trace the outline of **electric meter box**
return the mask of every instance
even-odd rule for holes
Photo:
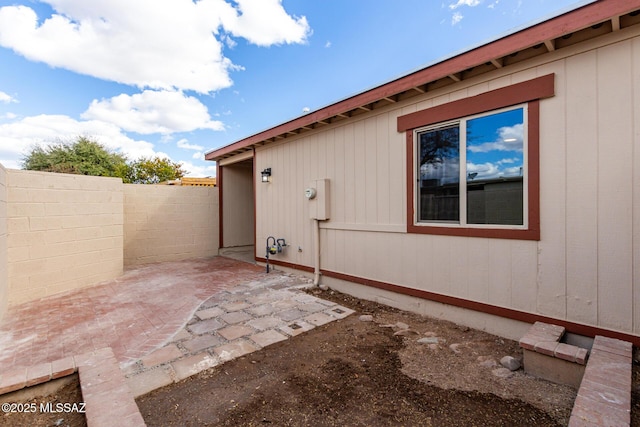
[[[305,191],[305,196],[309,202],[310,219],[323,220],[329,220],[329,179],[320,179],[311,182]]]

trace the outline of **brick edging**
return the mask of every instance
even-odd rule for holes
[[[85,405],[85,415],[88,427],[96,427],[111,426],[115,424],[122,426],[141,427],[146,425],[135,402],[133,395],[127,385],[116,358],[111,348],[107,347],[91,352],[37,365],[27,368],[16,368],[3,373],[0,380],[0,395],[16,391],[70,375],[79,372],[82,395]]]
[[[589,354],[588,350],[577,346],[561,343],[560,341],[565,332],[565,328],[561,326],[540,322],[536,322],[530,328],[525,336],[519,340],[519,345],[524,349],[571,362],[577,363],[581,365],[585,365]]]
[[[632,347],[631,343],[601,336],[596,336],[580,387],[574,404],[569,423],[569,427],[584,427],[609,425],[624,426],[629,426],[631,421]]]

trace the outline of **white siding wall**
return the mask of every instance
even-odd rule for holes
[[[303,191],[312,179],[330,178],[330,220],[323,223],[321,233],[321,265],[324,269],[615,330],[640,334],[640,124],[640,59],[640,33],[634,28],[611,35],[590,46],[575,46],[484,77],[424,95],[419,100],[404,103],[276,145],[268,145],[256,150],[256,169],[273,168],[273,183],[256,187],[258,243],[270,235],[286,238],[293,246],[277,259],[312,267],[312,225]],[[550,73],[556,74],[556,96],[541,101],[540,156],[541,238],[540,242],[405,234],[406,215],[405,135],[396,131],[396,117],[405,114],[527,80]]]

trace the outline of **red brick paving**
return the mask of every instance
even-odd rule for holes
[[[88,357],[108,351],[127,377],[126,382],[133,396],[140,395],[223,362],[311,329],[315,326],[347,316],[353,311],[313,297],[294,289],[309,283],[306,279],[273,273],[266,275],[263,269],[247,263],[221,257],[150,265],[131,270],[115,281],[10,308],[0,328],[0,390],[22,388],[29,382],[41,382],[53,375],[69,371],[69,360],[73,370]],[[99,371],[99,375],[114,385],[108,389],[115,393],[122,387],[120,374]],[[112,407],[99,407],[100,421],[107,424]],[[91,392],[108,393],[99,387]],[[132,414],[134,426],[139,420]],[[296,319],[295,324],[286,324]]]
[[[123,276],[111,282],[30,302],[9,308],[0,325],[0,372],[6,372],[15,368],[31,366],[97,350],[106,347],[111,347],[117,360],[122,366],[132,363],[166,344],[182,328],[202,303],[217,293],[262,276],[265,270],[251,264],[222,257],[216,258],[152,264],[127,271]]]

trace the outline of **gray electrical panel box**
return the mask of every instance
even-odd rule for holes
[[[311,219],[324,220],[328,220],[330,216],[329,211],[329,179],[320,179],[311,182],[305,192],[305,196],[309,201],[309,210]]]

